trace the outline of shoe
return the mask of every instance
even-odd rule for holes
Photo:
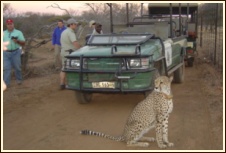
[[[65,85],[60,85],[60,89],[63,90],[65,89]]]
[[[20,85],[22,84],[22,81],[18,81],[17,84]]]

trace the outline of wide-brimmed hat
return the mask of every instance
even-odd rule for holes
[[[69,19],[68,19],[67,23],[68,25],[73,24],[78,24],[78,23],[75,19],[71,18]]]
[[[90,27],[97,22],[94,21],[96,20],[91,20],[89,23],[89,27]]]

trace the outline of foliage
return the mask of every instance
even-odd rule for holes
[[[6,18],[8,18],[16,15],[13,13],[15,12],[13,8],[11,7],[10,3],[3,3],[3,16]]]
[[[90,20],[95,20],[96,22],[100,22],[103,26],[103,31],[106,33],[110,32],[110,11],[109,6],[104,3],[88,3],[84,4],[87,6],[87,11],[82,12],[79,16],[77,11],[72,9],[68,9],[62,8],[56,3],[47,7],[52,7],[58,9],[65,10],[65,12],[61,15],[35,13],[33,12],[28,12],[19,14],[15,14],[11,13],[16,11],[11,7],[9,3],[4,3],[3,10],[4,16],[3,14],[4,20],[7,18],[12,18],[15,22],[15,27],[20,30],[24,32],[25,37],[30,37],[37,32],[40,27],[51,24],[55,23],[60,19],[66,20],[70,18],[70,16],[74,17],[77,20],[79,20],[86,23],[87,26]],[[120,23],[124,23],[125,25],[126,19],[126,5],[125,3],[121,4],[113,3],[113,18],[114,24]],[[134,16],[135,16],[139,15],[140,11],[140,4],[134,3],[130,3],[129,5],[130,9],[128,10],[130,10],[129,15],[131,21]],[[6,28],[4,24],[4,29]]]

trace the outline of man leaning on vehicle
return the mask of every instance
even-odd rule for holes
[[[75,31],[78,26],[78,22],[75,19],[71,18],[67,21],[67,29],[62,32],[60,41],[61,43],[61,52],[62,62],[62,66],[64,66],[65,56],[70,54],[70,50],[74,51],[75,50],[79,49],[81,47],[76,37]],[[66,80],[66,76],[65,72],[61,71],[60,74],[60,89],[65,89]]]

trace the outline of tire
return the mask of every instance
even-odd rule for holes
[[[187,62],[187,63],[189,67],[193,67],[193,60],[188,59]]]
[[[92,93],[85,93],[77,91],[75,91],[75,95],[76,99],[79,104],[85,104],[89,103],[92,99]]]
[[[172,82],[177,83],[183,83],[184,81],[184,75],[185,67],[185,63],[183,63],[183,65],[174,72],[174,80],[173,78],[174,81]]]

